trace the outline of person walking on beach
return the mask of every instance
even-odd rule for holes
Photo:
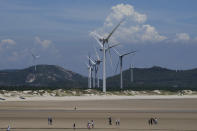
[[[8,125],[8,127],[6,131],[10,131],[10,125]]]
[[[157,124],[158,122],[158,120],[155,116],[154,120],[154,124]]]
[[[88,119],[87,128],[90,129],[90,121]]]
[[[50,117],[48,117],[48,125],[50,125]]]
[[[120,123],[120,119],[117,120],[117,124],[119,127]]]
[[[51,116],[50,123],[51,126],[53,122],[53,121]]]
[[[76,127],[76,125],[74,121],[73,128],[74,130]]]
[[[111,116],[109,116],[108,121],[109,121],[109,125],[112,125],[112,120]]]
[[[48,117],[48,125],[52,125],[52,117]]]
[[[93,129],[94,127],[94,122],[95,121],[91,120],[91,125]]]
[[[153,118],[150,118],[148,121],[149,125],[152,125],[153,123]]]

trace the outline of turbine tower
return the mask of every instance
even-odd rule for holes
[[[95,35],[99,38],[97,39],[96,39],[100,46],[101,46],[103,53],[103,92],[106,92],[106,50],[109,49],[109,48],[110,47],[106,48],[106,44],[108,44],[109,39],[116,30],[120,25],[123,21],[121,21],[112,31],[106,38],[102,37],[95,33],[93,34]],[[96,38],[95,36],[94,38]]]
[[[113,48],[115,52],[119,57],[120,67],[120,89],[123,89],[123,84],[122,71],[123,57],[132,53],[135,53],[137,51],[126,52],[128,53],[121,54],[114,48]],[[117,66],[118,68],[118,65]]]
[[[91,65],[87,64],[86,63],[88,70],[88,88],[91,88],[91,81],[92,69]]]
[[[89,55],[87,56],[88,62],[88,64],[86,64],[88,69],[88,87],[91,88],[92,88],[92,76],[93,66]]]
[[[99,88],[100,87],[99,82],[99,74],[98,73],[100,64],[102,61],[100,58],[100,57],[95,47],[96,58],[95,62],[96,62],[95,74],[97,78],[97,88]]]
[[[35,66],[35,72],[36,70],[36,59],[37,59],[41,56],[37,55],[36,55],[31,52],[32,58],[33,58],[33,62]]]
[[[95,70],[95,77],[92,78],[92,75],[91,77],[93,80],[93,88],[95,88],[95,84],[96,74],[96,62],[90,57],[88,57],[88,58],[90,62],[91,67],[92,65],[92,71]]]
[[[130,67],[131,79],[131,83],[135,82],[134,81],[134,73],[133,75],[134,72],[133,71],[134,67],[131,63]]]

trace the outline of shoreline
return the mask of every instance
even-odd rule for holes
[[[197,99],[197,95],[181,95],[183,96],[177,95],[140,95],[130,96],[126,96],[110,95],[111,96],[105,95],[101,95],[103,96],[41,96],[23,97],[4,97],[0,96],[0,102],[13,101],[86,101],[103,100],[120,100],[133,99],[137,99],[141,100],[146,99]]]

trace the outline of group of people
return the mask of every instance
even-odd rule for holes
[[[52,117],[48,117],[48,125],[52,125],[53,119],[52,121]]]
[[[112,125],[112,119],[110,115],[108,118],[109,125]],[[115,123],[117,126],[120,125],[120,119],[116,119]]]
[[[92,121],[88,121],[87,126],[88,129],[93,128],[94,128],[94,120],[90,120]]]
[[[87,128],[89,129],[94,128],[94,120],[89,121],[88,119]],[[73,129],[76,129],[76,125],[74,121],[73,125]]]
[[[116,121],[116,125],[119,126],[120,124],[120,120],[118,118]]]
[[[155,124],[155,126],[158,122],[158,119],[156,118],[150,118],[148,121],[149,125],[151,125]]]

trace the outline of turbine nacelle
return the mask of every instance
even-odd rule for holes
[[[99,38],[99,41],[102,43],[108,43],[108,39],[103,38]]]
[[[110,45],[106,48],[104,49],[107,51],[112,48],[121,44],[119,43],[111,45]],[[98,50],[103,51],[103,49],[101,48]]]

